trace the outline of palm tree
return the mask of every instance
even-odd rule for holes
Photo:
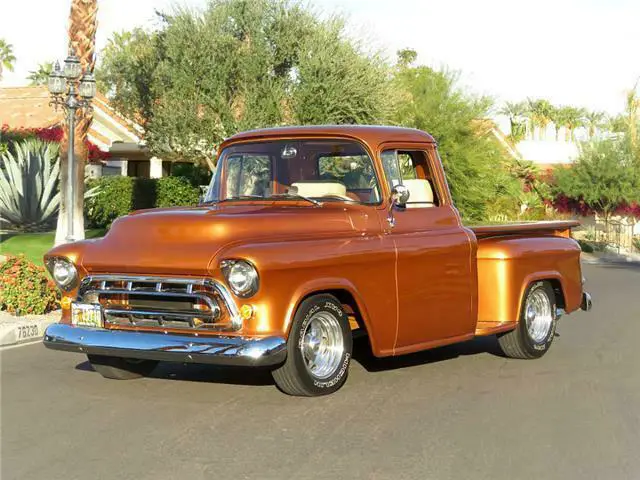
[[[559,140],[559,133],[561,128],[564,127],[565,129],[565,141],[570,141],[570,130],[569,126],[573,123],[574,112],[575,108],[568,106],[560,106],[555,109],[555,116],[554,120],[556,127],[556,140]]]
[[[50,74],[53,69],[53,62],[46,62],[38,65],[36,70],[30,72],[29,76],[27,77],[31,85],[46,85]]]
[[[596,130],[602,127],[602,126],[606,120],[606,114],[601,111],[587,111],[584,115],[584,119],[585,125],[588,130],[588,135],[590,139],[594,137]]]
[[[71,0],[69,28],[69,46],[79,58],[83,71],[88,72],[93,72],[95,65],[95,37],[97,26],[97,0]],[[76,183],[74,206],[75,212],[84,212],[84,168],[88,154],[86,144],[87,134],[93,118],[90,112],[78,110],[76,118],[75,139],[75,149],[76,161],[75,178],[70,180]],[[57,225],[56,238],[56,244],[63,243],[67,233],[66,194],[63,199]],[[61,191],[65,191],[69,180],[66,174],[67,170],[66,163],[67,156],[65,152],[70,148],[68,140],[68,128],[65,123],[64,135],[61,144],[62,160]],[[76,216],[73,230],[76,235],[76,239],[84,239],[84,219],[82,214]]]
[[[7,43],[4,39],[0,39],[0,81],[3,76],[3,69],[13,71],[13,67],[16,60],[16,58],[13,54],[13,46]]]
[[[585,125],[584,119],[586,114],[585,109],[574,107],[565,107],[565,113],[566,117],[565,121],[566,129],[566,141],[575,141],[575,129]]]
[[[640,148],[638,137],[638,125],[640,122],[640,98],[637,93],[637,90],[640,83],[640,79],[639,77],[632,89],[627,92],[625,115],[626,117],[627,128],[632,147],[636,150],[636,149]]]
[[[531,121],[533,125],[539,127],[540,131],[540,139],[544,139],[546,135],[546,130],[549,124],[552,120],[553,111],[553,107],[549,101],[544,99],[533,100],[529,99],[528,100]]]
[[[560,130],[564,125],[564,112],[563,107],[552,106],[550,113],[550,118],[554,126],[555,134],[555,140],[558,141],[559,139],[559,134]]]
[[[528,111],[527,104],[523,102],[506,102],[498,112],[498,114],[508,117],[510,122],[510,134],[511,140],[515,143],[523,139],[526,133],[526,126]]]

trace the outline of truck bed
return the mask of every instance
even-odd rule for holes
[[[506,236],[529,235],[535,236],[540,235],[548,235],[568,237],[571,229],[580,225],[580,221],[570,220],[565,221],[552,221],[530,222],[525,222],[505,224],[472,226],[469,227],[474,233],[478,239],[493,237]]]

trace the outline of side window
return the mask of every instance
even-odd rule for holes
[[[416,151],[408,151],[388,150],[381,153],[381,157],[384,169],[390,188],[397,184],[401,183],[409,189],[410,195],[407,204],[407,208],[427,208],[437,206],[440,204],[435,186],[433,182],[433,178],[430,173],[426,155],[424,152]]]
[[[393,150],[387,150],[382,152],[381,158],[386,179],[390,189],[394,186],[400,184],[402,179],[402,176],[400,172],[400,167],[397,156],[397,151]]]
[[[269,157],[265,155],[235,155],[228,158],[227,165],[226,198],[255,195],[262,196],[268,196],[269,185],[272,178],[271,165],[271,161]]]
[[[416,173],[414,163],[412,158],[410,154],[405,152],[398,152],[397,154],[399,166],[402,177],[403,180],[410,179],[416,179]]]

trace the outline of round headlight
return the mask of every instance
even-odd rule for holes
[[[73,288],[77,280],[77,271],[74,264],[65,259],[61,258],[57,258],[50,261],[49,268],[52,276],[54,280],[61,289],[66,290]]]
[[[254,266],[249,262],[242,260],[229,260],[222,263],[222,270],[228,284],[234,293],[239,296],[245,298],[252,296],[257,292],[259,284],[258,274]]]

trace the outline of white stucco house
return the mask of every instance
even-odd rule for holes
[[[93,111],[93,120],[88,135],[88,140],[102,151],[109,154],[109,159],[87,165],[88,174],[92,176],[109,175],[118,175],[157,178],[170,174],[171,163],[152,156],[142,140],[142,128],[135,122],[122,116],[111,107],[107,98],[99,92],[92,101]],[[10,130],[51,128],[61,125],[64,120],[64,113],[49,105],[50,97],[46,86],[29,86],[25,87],[0,87],[0,125],[7,125]]]

